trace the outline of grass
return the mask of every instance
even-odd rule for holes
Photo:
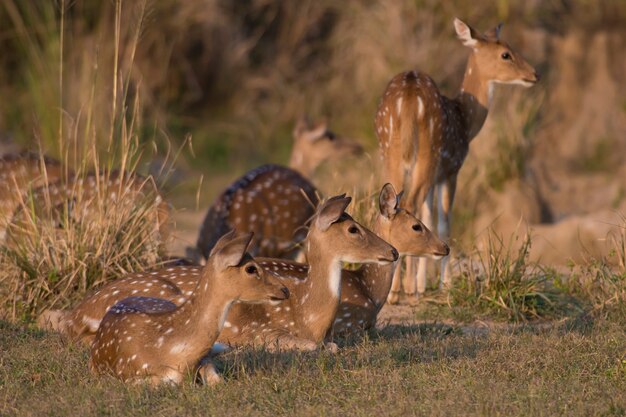
[[[57,336],[0,322],[0,415],[214,415],[249,416],[300,415],[305,416],[374,415],[594,415],[621,416],[626,410],[626,360],[624,349],[626,338],[620,322],[602,321],[597,322],[587,319],[546,327],[525,326],[517,329],[506,328],[483,334],[465,332],[460,327],[423,324],[412,326],[389,326],[344,348],[336,355],[325,352],[309,354],[271,354],[260,351],[243,350],[230,353],[218,360],[227,382],[215,388],[194,386],[189,379],[179,388],[164,387],[155,390],[140,386],[127,386],[113,379],[97,378],[86,372],[87,351],[84,347],[65,342]]]
[[[166,238],[162,228],[166,210],[156,188],[156,181],[150,176],[144,179],[137,175],[141,160],[149,153],[149,143],[138,136],[143,130],[140,116],[141,90],[130,82],[134,56],[146,13],[146,4],[137,8],[125,37],[116,31],[113,42],[109,45],[114,52],[113,58],[105,63],[96,64],[86,76],[93,84],[74,99],[81,101],[79,110],[74,113],[67,109],[63,86],[66,82],[73,82],[70,66],[65,63],[64,47],[73,41],[65,39],[67,2],[45,4],[41,8],[8,0],[2,4],[8,10],[29,58],[26,65],[33,74],[31,78],[44,84],[57,105],[36,109],[42,123],[37,130],[41,146],[59,156],[62,165],[71,167],[72,174],[57,184],[47,184],[40,190],[16,189],[15,194],[21,196],[20,212],[8,229],[8,238],[0,250],[0,316],[12,320],[31,321],[47,307],[66,307],[85,295],[92,287],[135,271],[146,269],[159,263],[165,253]],[[59,41],[52,50],[45,40],[26,29],[38,22]],[[109,98],[104,110],[94,105],[94,96]],[[124,16],[118,8],[114,16],[114,27],[119,29]],[[47,77],[40,72],[48,72],[52,63],[56,63],[55,73],[58,77]],[[120,50],[125,51],[124,70],[120,70]],[[166,160],[166,168],[179,154],[175,153]],[[102,82],[109,74],[111,83]],[[167,177],[167,168],[161,175]]]
[[[552,277],[536,265],[527,263],[531,242],[530,234],[523,237],[516,236],[515,240],[521,240],[517,249],[513,247],[513,239],[507,243],[491,231],[488,240],[488,247],[483,251],[477,251],[478,262],[470,260],[468,265],[462,269],[461,274],[453,280],[454,284],[450,291],[451,305],[469,309],[479,314],[486,314],[514,321],[522,321],[553,316],[563,312],[566,304],[565,295],[552,286]]]

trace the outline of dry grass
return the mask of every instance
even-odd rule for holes
[[[65,2],[45,4],[38,6],[6,1],[4,6],[10,13],[16,28],[23,36],[23,48],[28,54],[32,71],[42,71],[31,74],[32,82],[40,82],[50,88],[46,106],[39,114],[50,117],[36,131],[42,143],[55,150],[63,165],[71,166],[75,173],[57,184],[48,184],[41,189],[31,191],[23,195],[20,210],[9,227],[7,241],[0,253],[0,316],[13,320],[31,320],[45,308],[69,306],[93,287],[106,281],[158,264],[165,252],[165,208],[152,177],[143,179],[135,175],[146,146],[140,142],[140,89],[132,87],[118,60],[114,58],[106,65],[93,68],[89,75],[94,83],[80,96],[71,99],[85,99],[77,113],[69,113],[62,92],[67,79],[74,83],[72,69],[64,60],[63,49],[74,40],[64,38],[68,6]],[[145,4],[126,29],[135,34],[123,43],[120,31],[123,16],[118,8],[114,18],[114,40],[111,44],[116,56],[131,55],[126,61],[131,72],[133,58],[146,13]],[[47,50],[51,45],[27,30],[36,19],[50,19],[40,22],[57,42],[54,51]],[[108,95],[110,104],[103,112],[94,100]],[[54,63],[59,63],[54,72],[59,76],[53,80],[45,73]],[[109,84],[98,81],[108,72],[113,81]],[[58,103],[57,107],[50,107],[50,102]],[[57,54],[54,60],[48,54]],[[51,28],[45,24],[55,22]]]

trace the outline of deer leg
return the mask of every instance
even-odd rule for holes
[[[266,348],[268,351],[275,352],[289,350],[310,351],[315,351],[318,347],[317,343],[311,340],[297,337],[289,334],[285,334],[280,336],[266,344]]]
[[[399,300],[399,294],[401,287],[401,268],[399,262],[395,267],[393,275],[392,283],[390,291],[387,298],[387,302],[391,304],[397,304]],[[405,259],[409,259],[408,257]]]
[[[200,362],[197,372],[197,377],[202,384],[209,386],[213,386],[223,381],[222,377],[218,373],[214,364],[207,357]]]
[[[452,214],[451,211],[456,188],[456,177],[453,177],[446,180],[438,186],[438,230],[439,237],[447,243],[449,243],[450,233],[450,223]],[[440,288],[443,289],[449,287],[451,283],[450,269],[449,266],[450,254],[441,260],[440,283]]]
[[[416,290],[417,288],[417,294],[422,295],[426,291],[427,263],[427,259],[422,257],[418,259],[417,272],[415,275],[411,275],[407,287],[405,287],[408,295],[415,295]],[[431,189],[426,198],[422,206],[421,219],[425,226],[432,230],[433,190]]]

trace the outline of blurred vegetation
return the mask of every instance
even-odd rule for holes
[[[193,134],[195,158],[188,158],[191,164],[209,172],[273,161],[286,162],[292,121],[303,112],[331,117],[335,129],[349,132],[374,147],[372,116],[380,93],[392,74],[413,66],[432,74],[444,91],[451,92],[458,86],[466,55],[454,37],[451,22],[458,15],[484,31],[501,20],[515,28],[540,28],[557,34],[567,31],[571,26],[606,27],[623,25],[626,20],[626,3],[617,1],[561,0],[537,1],[498,1],[478,7],[465,1],[409,0],[386,3],[353,0],[339,3],[331,0],[301,1],[277,0],[211,1],[170,0],[156,1],[71,1],[2,0],[0,10],[0,47],[0,92],[4,103],[0,110],[0,131],[3,137],[10,137],[29,147],[40,141],[49,152],[58,154],[59,109],[71,129],[86,133],[76,140],[84,140],[91,132],[108,131],[116,105],[137,100],[140,141],[181,144],[187,133]],[[113,103],[111,84],[122,79],[125,84]],[[80,114],[94,108],[93,120],[81,120]],[[505,37],[515,43],[516,31],[505,28]],[[115,28],[115,8],[121,11],[121,24]],[[61,31],[60,9],[64,7],[66,18]],[[61,83],[60,71],[66,74]]]

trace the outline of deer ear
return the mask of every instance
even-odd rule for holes
[[[481,39],[481,36],[471,27],[464,22],[457,18],[454,18],[454,24],[455,30],[458,37],[466,47],[475,47]]]
[[[303,114],[298,117],[292,133],[294,138],[294,139],[298,139],[303,133],[309,129],[309,127],[310,123],[307,114]]]
[[[212,260],[217,270],[221,271],[240,264],[253,237],[253,232],[237,235],[235,231],[231,231],[224,235],[217,243],[211,252],[207,264]]]
[[[329,199],[319,207],[316,218],[316,225],[320,230],[325,231],[334,223],[337,222],[351,201],[351,197],[347,197],[343,194]]]
[[[385,217],[391,219],[396,214],[399,204],[399,200],[400,196],[396,192],[394,188],[390,183],[386,183],[381,190],[379,197],[379,205],[380,213]]]
[[[500,32],[503,25],[503,23],[499,23],[495,28],[489,30],[483,34],[483,37],[497,41],[500,37]]]
[[[322,120],[318,125],[311,129],[305,131],[300,134],[304,139],[310,141],[315,141],[321,138],[326,134],[327,130],[327,122]]]

